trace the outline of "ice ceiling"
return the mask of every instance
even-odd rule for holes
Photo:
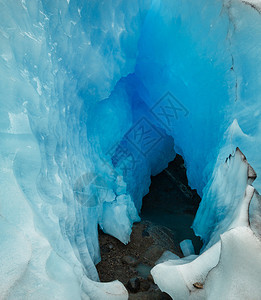
[[[244,154],[257,174],[261,174],[260,148],[261,144],[260,107],[261,79],[261,21],[259,1],[221,0],[119,0],[112,1],[84,0],[31,0],[0,0],[0,99],[1,103],[0,142],[0,293],[2,298],[13,299],[127,299],[127,292],[120,282],[99,283],[95,265],[100,259],[97,235],[98,224],[105,232],[113,235],[125,243],[129,240],[132,223],[139,220],[138,214],[143,196],[148,192],[151,174],[158,174],[177,153],[182,154],[186,163],[189,182],[203,197],[194,224],[194,231],[204,239],[203,255],[170,265],[170,261],[156,267],[153,272],[156,283],[176,299],[196,298],[202,299],[242,299],[251,294],[253,299],[260,299],[260,242],[258,238],[260,227],[259,196],[254,188],[261,191],[261,180],[257,178],[253,187],[250,173],[252,169],[246,161]],[[185,281],[173,287],[177,263]],[[207,282],[203,293],[194,290],[194,280]],[[229,274],[230,285],[222,274]],[[163,281],[168,267],[169,279]]]

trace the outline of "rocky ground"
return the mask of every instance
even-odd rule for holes
[[[157,286],[153,281],[150,271],[157,261],[166,250],[171,251],[182,258],[182,253],[179,247],[179,243],[186,238],[191,239],[197,252],[198,252],[201,246],[199,239],[195,237],[191,227],[200,199],[195,190],[191,190],[188,184],[184,162],[181,156],[177,155],[174,161],[169,164],[168,168],[158,175],[152,178],[149,194],[144,197],[141,215],[142,219],[140,223],[134,224],[129,244],[125,245],[116,239],[100,231],[99,238],[101,253],[101,262],[96,266],[102,283],[118,279],[123,283],[129,292],[129,300],[149,300],[172,299],[166,294],[161,292]]]
[[[173,252],[180,256],[182,256],[180,248],[174,244],[173,233],[167,227],[159,226],[147,221],[143,221],[139,223],[134,224],[130,243],[126,245],[114,238],[101,232],[99,238],[101,250],[101,261],[97,266],[97,268],[101,281],[106,282],[118,279],[125,285],[130,294],[129,299],[145,300],[148,299],[172,299],[166,294],[161,292],[154,283],[150,271],[164,251],[168,250]]]

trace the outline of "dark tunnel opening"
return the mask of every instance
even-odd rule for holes
[[[195,236],[194,232],[191,227],[201,199],[196,190],[192,190],[188,184],[188,180],[187,177],[183,157],[177,154],[174,160],[168,164],[167,168],[157,175],[151,177],[151,183],[149,192],[143,199],[141,214],[141,219],[149,221],[153,223],[167,227],[173,232],[175,243],[179,244],[183,239],[190,239],[194,246],[196,255],[198,254],[202,245],[200,238]]]
[[[195,249],[195,253],[198,254],[202,244],[191,228],[197,209],[201,200],[197,192],[189,187],[186,174],[186,170],[182,156],[176,155],[175,159],[169,163],[167,168],[157,175],[151,177],[151,183],[149,192],[143,199],[143,203],[140,215],[142,221],[134,224],[129,244],[125,245],[115,238],[106,234],[100,230],[99,235],[99,240],[101,255],[101,261],[97,266],[98,273],[101,281],[106,282],[114,280],[120,280],[126,287],[130,295],[130,299],[170,299],[168,295],[160,291],[153,281],[150,271],[157,263],[164,252],[169,251],[182,258],[183,256],[179,243],[187,238],[191,240]]]

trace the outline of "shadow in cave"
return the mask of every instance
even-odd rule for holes
[[[194,232],[191,227],[201,199],[197,192],[189,187],[183,157],[177,154],[174,160],[169,163],[168,167],[159,174],[155,176],[151,177],[151,183],[149,193],[144,197],[141,212],[141,219],[169,228],[173,232],[173,236],[175,244],[179,244],[183,239],[191,239],[194,246],[196,254],[198,254],[202,245],[200,238],[195,236]]]
[[[141,300],[150,299],[167,300],[172,299],[166,294],[161,292],[157,286],[153,281],[150,271],[164,252],[165,251],[170,251],[181,257],[183,256],[180,249],[179,244],[183,239],[191,239],[194,245],[196,254],[198,253],[202,245],[199,238],[195,236],[191,226],[199,204],[200,198],[196,191],[191,189],[188,184],[183,158],[178,154],[174,161],[170,162],[167,168],[157,175],[151,178],[151,184],[149,193],[144,197],[141,213],[141,222],[133,224],[132,232],[129,243],[125,245],[115,238],[100,231],[99,232],[99,240],[101,255],[101,262],[96,266],[101,281],[106,282],[118,279],[124,284],[128,291],[130,300]]]

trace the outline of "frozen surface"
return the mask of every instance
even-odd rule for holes
[[[201,280],[218,259],[219,235],[242,224],[249,220],[253,232],[260,236],[259,194],[250,186],[254,176],[246,163],[241,163],[242,155],[233,152],[239,147],[257,173],[261,174],[260,148],[261,142],[260,110],[261,58],[260,54],[261,22],[258,1],[195,0],[118,0],[114,1],[48,0],[0,0],[0,221],[1,226],[0,241],[0,294],[10,299],[127,299],[127,292],[120,282],[99,283],[95,264],[99,262],[98,226],[124,243],[128,242],[133,222],[138,221],[142,198],[148,191],[151,174],[158,174],[178,152],[184,156],[189,182],[203,197],[193,229],[204,239],[206,260],[189,256],[195,266],[191,275]],[[256,243],[251,235],[243,233],[247,236],[254,260]],[[244,205],[252,197],[248,220]],[[233,153],[232,165],[223,164],[227,156]],[[261,182],[258,177],[253,186],[261,191]],[[229,238],[224,256],[229,255],[231,243]],[[189,275],[183,279],[191,285],[194,277]],[[225,269],[222,261],[218,270],[222,273]]]
[[[223,196],[216,202],[223,207],[217,207],[216,211],[224,212],[224,203],[228,202],[227,207],[228,211],[219,220],[217,217],[209,216],[216,220],[216,227],[212,228],[213,232],[208,243],[200,255],[188,260],[190,256],[180,259],[173,259],[171,258],[164,260],[154,267],[151,272],[155,282],[159,285],[160,289],[166,292],[174,299],[260,299],[260,282],[261,262],[260,258],[261,240],[259,239],[260,233],[260,207],[260,197],[252,185],[247,184],[255,179],[255,172],[249,164],[241,151],[237,149],[234,155],[229,157],[224,164],[219,167],[218,171],[218,175],[212,183],[212,189],[216,191]],[[186,241],[181,247],[184,254],[183,246],[187,252]],[[246,189],[238,194],[238,186],[239,187]],[[230,191],[234,186],[237,187],[230,195]],[[245,183],[242,187],[241,178],[243,178]],[[164,274],[169,274],[168,278],[164,277]],[[233,178],[232,184],[229,181]],[[225,185],[229,183],[229,188]],[[254,214],[253,209],[256,209]]]
[[[162,255],[157,261],[156,264],[162,263],[169,260],[173,260],[180,259],[179,256],[178,256],[170,251],[165,251]]]
[[[261,259],[261,243],[249,228],[245,227],[238,227],[221,235],[222,247],[221,255],[218,266],[212,270],[209,274],[205,284],[206,296],[207,299],[232,299],[230,300],[239,299],[260,299],[261,291],[260,281]]]
[[[188,240],[184,240],[180,243],[180,247],[184,256],[194,255],[195,254],[194,245],[193,247],[192,241],[187,239]]]
[[[198,211],[194,222],[194,226],[201,225],[203,230],[208,231],[209,241],[203,248],[207,248],[219,241],[220,235],[226,231],[239,225],[244,226],[249,226],[249,214],[248,209],[251,200],[254,194],[254,190],[253,186],[249,185],[254,180],[256,176],[255,172],[246,160],[246,159],[242,152],[237,148],[236,152],[228,157],[225,163],[220,165],[215,174],[213,180],[209,189],[202,199],[201,206]],[[211,197],[211,209],[208,203],[206,208],[204,205],[205,201]],[[203,226],[207,223],[210,227]],[[256,215],[258,214],[258,210],[256,210]]]

